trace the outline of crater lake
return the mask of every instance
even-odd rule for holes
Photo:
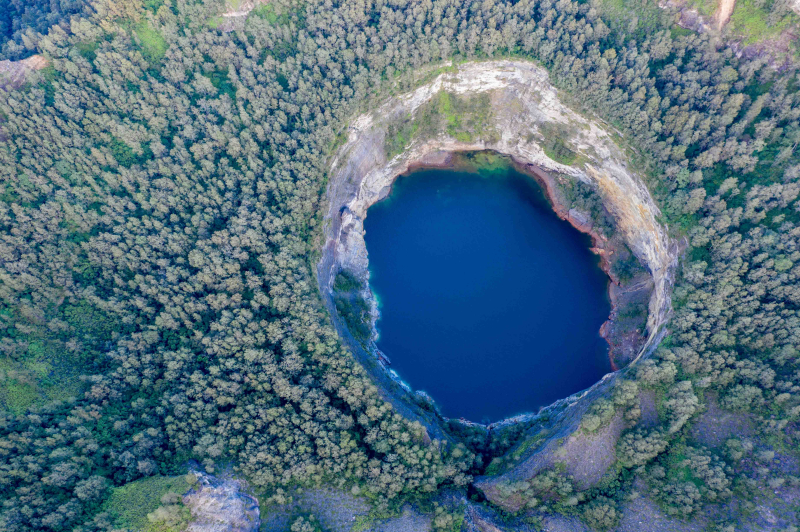
[[[532,411],[589,387],[611,370],[607,344],[598,332],[611,311],[607,293],[608,276],[599,267],[599,258],[590,251],[591,238],[557,217],[538,182],[507,164],[474,170],[422,169],[398,177],[388,197],[370,208],[364,223],[370,268],[370,286],[378,301],[380,313],[378,346],[392,362],[392,368],[414,389],[429,392],[445,416],[485,423]]]

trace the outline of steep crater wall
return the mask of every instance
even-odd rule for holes
[[[592,187],[612,216],[621,239],[649,270],[651,287],[645,339],[632,357],[632,362],[648,354],[662,336],[671,311],[671,288],[679,250],[658,220],[660,212],[640,177],[628,167],[623,149],[614,142],[611,128],[586,118],[566,107],[549,81],[547,71],[531,63],[518,61],[496,61],[465,64],[453,67],[412,92],[392,98],[373,112],[357,117],[350,126],[346,142],[336,152],[331,163],[323,232],[325,240],[317,270],[319,286],[340,332],[389,401],[405,416],[421,421],[433,437],[448,437],[444,421],[418,392],[415,396],[383,363],[374,342],[374,322],[377,318],[377,305],[368,287],[369,272],[363,225],[368,208],[388,194],[395,179],[413,167],[446,165],[450,153],[490,150],[509,157],[543,182],[558,214],[578,228],[592,234],[591,222],[586,213],[560,208],[555,190],[560,180],[578,180]],[[356,340],[336,312],[333,287],[338,271],[349,271],[363,282],[363,298],[371,304],[373,338]],[[578,428],[580,413],[586,410],[588,403],[608,388],[612,375],[590,389],[565,399],[546,409],[551,419],[562,419],[561,426],[552,433],[569,434]],[[551,147],[554,134],[571,155],[569,163],[559,162]],[[452,109],[450,98],[442,98],[442,94],[474,102],[473,108],[462,111]],[[438,113],[453,113],[443,121],[431,124],[430,109],[438,107]],[[521,416],[495,425],[506,427],[526,420]]]

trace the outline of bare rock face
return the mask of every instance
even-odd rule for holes
[[[269,0],[227,0],[225,3],[225,10],[220,16],[220,21],[217,27],[220,31],[227,32],[231,32],[243,29],[248,16],[250,12],[261,5],[268,3]]]
[[[246,485],[243,480],[227,477],[217,478],[207,474],[195,471],[199,486],[183,496],[183,503],[191,510],[192,521],[188,527],[187,532],[257,532],[260,526],[260,518],[258,501],[252,496],[246,493]]]

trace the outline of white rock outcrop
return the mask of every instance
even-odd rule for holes
[[[259,530],[260,524],[260,514],[258,501],[251,495],[247,494],[247,484],[242,480],[227,476],[219,478],[197,471],[192,471],[198,482],[196,487],[183,496],[183,503],[191,511],[191,520],[186,532],[255,532]]]

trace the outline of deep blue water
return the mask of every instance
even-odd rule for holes
[[[610,370],[607,344],[599,335],[599,328],[608,316],[607,279],[590,249],[590,239],[556,217],[538,184],[531,178],[511,168],[473,173],[450,170],[421,170],[399,177],[389,197],[370,208],[365,224],[372,288],[379,301],[381,313],[378,346],[392,361],[392,367],[412,388],[429,392],[446,416],[482,422],[495,421],[519,413],[528,412],[591,386]]]

